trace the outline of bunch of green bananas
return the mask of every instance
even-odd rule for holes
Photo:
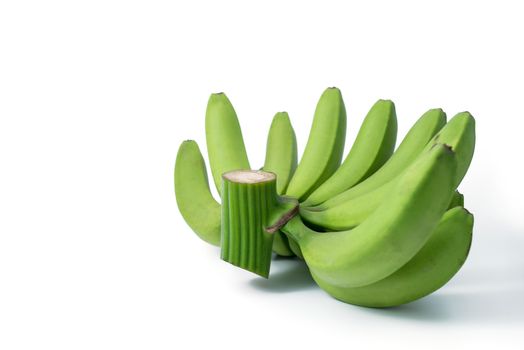
[[[391,100],[379,100],[370,109],[346,158],[342,161],[346,130],[346,112],[340,89],[328,88],[323,93],[317,105],[309,137],[302,157],[298,165],[296,137],[287,113],[279,112],[274,117],[268,134],[265,163],[261,171],[244,171],[252,180],[264,172],[276,174],[276,193],[283,198],[295,198],[299,204],[298,209],[284,215],[277,227],[270,234],[273,251],[278,255],[297,256],[305,261],[316,283],[333,297],[348,303],[373,307],[395,306],[418,299],[440,288],[454,276],[466,260],[472,240],[473,216],[464,207],[464,197],[457,190],[472,160],[475,142],[475,120],[468,112],[459,113],[447,122],[445,113],[440,109],[431,109],[422,115],[395,150],[397,123],[395,107]],[[251,209],[243,207],[240,192],[222,194],[222,202],[232,206],[225,212],[210,192],[204,160],[196,141],[183,141],[178,152],[175,168],[175,190],[178,206],[183,217],[200,238],[214,245],[228,244],[225,260],[243,259],[241,267],[261,263],[257,260],[249,260],[248,243],[258,248],[263,242],[254,238],[252,244],[247,238],[236,246],[225,238],[224,226],[235,220],[244,231],[249,225],[264,226],[267,232],[267,221],[260,221]],[[211,170],[218,193],[222,193],[223,174],[236,170],[249,170],[250,166],[236,113],[225,94],[211,94],[206,113],[206,138]],[[235,219],[232,209],[246,213]]]

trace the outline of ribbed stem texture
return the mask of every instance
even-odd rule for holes
[[[222,259],[232,264],[267,278],[269,274],[274,234],[267,232],[266,228],[270,225],[273,217],[272,212],[279,207],[279,201],[276,190],[276,178],[273,174],[260,171],[234,171],[223,174],[222,194],[221,256]]]

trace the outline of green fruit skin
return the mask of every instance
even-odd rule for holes
[[[203,240],[213,245],[220,246],[221,214],[221,209],[219,204],[212,196],[210,189],[204,160],[196,142],[192,140],[187,140],[181,144],[178,151],[175,165],[174,180],[175,194],[178,207],[184,219],[194,232]]]
[[[362,306],[379,308],[396,306],[416,300],[432,293],[443,286],[457,273],[464,263],[468,255],[471,246],[473,225],[473,215],[461,207],[456,207],[446,212],[437,227],[421,250],[407,263],[388,277],[369,285],[353,288],[343,288],[325,282],[313,274],[313,278],[322,289],[335,298],[344,302]]]
[[[356,197],[349,195],[345,202],[341,202],[333,204],[333,201],[327,201],[319,206],[308,208],[301,208],[301,214],[305,221],[311,224],[323,227],[330,230],[345,230],[355,227],[365,220],[382,202],[384,198],[388,195],[390,189],[400,177],[400,175],[389,182],[373,190],[367,192]],[[427,153],[436,143],[442,142],[449,146],[455,151],[457,159],[457,173],[454,185],[456,189],[465,175],[470,164],[474,153],[475,139],[475,123],[474,118],[467,112],[458,114],[449,121],[432,139],[424,148],[423,154]],[[345,193],[350,194],[351,189]]]
[[[303,205],[306,206],[312,206],[317,205],[359,183],[371,175],[381,167],[390,157],[394,150],[397,136],[397,120],[394,102],[387,100],[379,100],[372,107],[368,113],[360,129],[349,153],[342,164],[331,177],[327,180],[309,196]]]
[[[346,130],[346,113],[344,104],[340,90],[337,88],[327,88],[320,98],[317,105],[310,133],[303,155],[289,184],[285,194],[303,201],[308,196],[336,171],[341,162],[344,149]]]
[[[275,253],[280,256],[289,257],[295,256],[295,255],[290,247],[290,245],[288,239],[286,235],[279,231],[278,231],[274,233],[273,247],[272,248]]]
[[[448,209],[451,209],[455,207],[464,207],[464,195],[462,194],[457,190],[458,191],[455,191],[453,196],[448,207]]]
[[[297,216],[292,219],[282,229],[299,244],[305,260],[311,272],[327,283],[341,287],[357,287],[373,283],[388,276],[410,260],[422,247],[437,225],[449,204],[454,190],[454,181],[457,163],[455,153],[447,146],[439,144],[414,163],[405,173],[377,210],[355,229],[347,231],[320,233],[308,229]]]
[[[289,245],[292,252],[299,258],[303,260],[304,260],[303,254],[302,253],[300,247],[296,241],[291,238],[287,235]]]
[[[216,187],[219,194],[221,193],[222,179],[222,174],[229,171],[242,169],[246,170],[251,168],[248,159],[243,139],[241,130],[236,113],[230,101],[224,93],[217,93],[210,96],[207,107],[205,124],[207,148],[211,170]]]
[[[266,154],[263,170],[277,174],[277,194],[284,194],[288,184],[297,166],[297,145],[296,136],[288,115],[286,112],[279,112],[274,116],[267,139]]]
[[[320,207],[308,208],[300,208],[300,214],[303,220],[310,224],[320,227],[324,229],[339,231],[349,229],[357,226],[365,220],[381,203],[388,193],[394,187],[395,181],[392,181],[372,191],[366,193],[354,199],[350,199],[342,205],[337,206],[326,210],[321,210]],[[456,190],[447,209],[459,206],[464,207],[464,196]]]
[[[474,153],[476,136],[475,133],[475,118],[468,112],[462,112],[455,115],[434,137],[430,143],[426,146],[426,150],[430,149],[435,143],[440,143],[450,145],[455,150],[457,150],[457,170],[455,188],[458,187],[465,175],[471,163]]]
[[[272,172],[277,175],[277,194],[283,194],[297,166],[297,147],[296,136],[287,112],[278,112],[275,115],[271,124],[267,141],[265,162],[263,168],[264,171]],[[281,231],[276,231],[273,243],[273,251],[280,256],[293,256],[295,255],[290,248],[287,237]]]
[[[394,187],[396,181],[391,181],[373,190],[368,192],[358,197],[349,199],[345,203],[329,208],[323,209],[322,205],[316,207],[306,208],[300,207],[300,215],[304,221],[317,227],[321,227],[325,230],[341,231],[353,228],[357,226],[367,219],[380,205],[388,194]]]
[[[422,115],[409,131],[397,149],[385,164],[372,175],[357,185],[324,202],[322,206],[329,207],[334,206],[373,190],[397,177],[402,172],[423,152],[424,148],[434,136],[446,123],[446,114],[440,109],[431,109]]]

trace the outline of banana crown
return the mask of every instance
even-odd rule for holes
[[[217,202],[211,193],[205,161],[196,142],[192,140],[181,142],[175,162],[174,185],[177,204],[181,215],[193,231],[204,241],[220,247],[220,257],[225,261],[266,278],[270,276],[272,253],[303,259],[316,283],[331,296],[344,302],[371,307],[388,307],[410,302],[425,296],[444,286],[460,269],[469,254],[474,221],[473,215],[464,208],[464,195],[457,190],[472,161],[475,145],[475,120],[469,112],[460,112],[446,123],[446,113],[440,108],[428,109],[412,126],[396,149],[398,123],[395,104],[386,98],[377,100],[366,115],[350,150],[342,163],[348,117],[340,89],[332,87],[324,90],[317,103],[309,135],[302,157],[298,161],[296,136],[288,112],[279,112],[274,115],[268,131],[264,163],[260,170],[251,170],[239,121],[232,103],[224,93],[210,94],[205,115],[205,132],[210,170],[221,201]]]

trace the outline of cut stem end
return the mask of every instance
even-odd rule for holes
[[[265,278],[269,276],[274,235],[272,234],[277,231],[298,212],[298,201],[278,196],[276,190],[276,174],[258,170],[236,170],[222,174],[222,214],[221,237],[221,258],[234,265],[255,273]]]

